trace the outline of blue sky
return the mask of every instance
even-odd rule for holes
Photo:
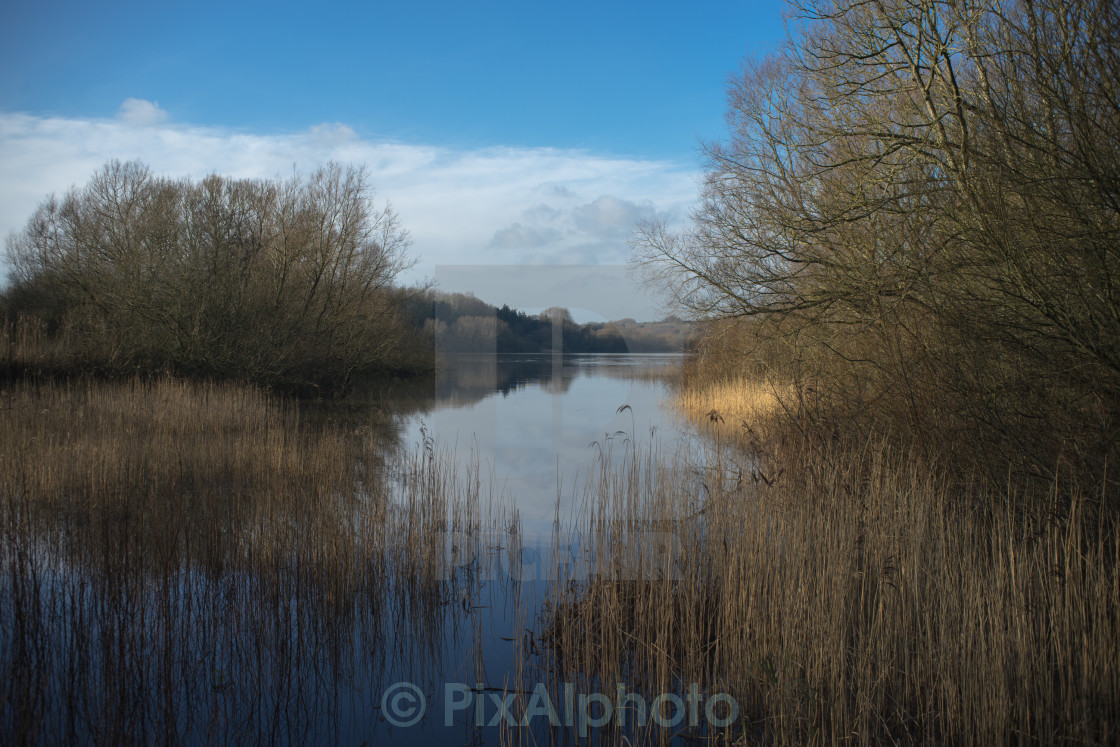
[[[635,221],[654,216],[680,224],[696,196],[699,138],[719,138],[724,133],[725,83],[747,54],[756,55],[785,38],[781,2],[671,3],[381,3],[300,5],[287,3],[7,3],[0,12],[0,232],[16,230],[41,198],[83,182],[107,158],[140,158],[162,173],[199,176],[212,172],[268,178],[330,160],[366,163],[381,198],[391,201],[414,238],[421,262],[413,275],[433,276],[440,265],[619,265],[630,253],[626,242]]]

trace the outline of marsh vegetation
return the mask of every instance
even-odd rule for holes
[[[730,693],[740,706],[740,719],[729,729],[661,728],[647,720],[643,728],[609,729],[616,737],[665,744],[681,734],[728,743],[918,743],[1030,741],[1104,743],[1114,738],[1120,690],[1120,563],[1116,514],[1100,515],[1100,496],[1082,491],[1075,481],[1056,482],[1046,500],[1028,502],[1013,492],[996,494],[880,437],[851,448],[807,444],[798,431],[765,435],[709,418],[705,410],[699,420],[727,448],[705,450],[703,460],[620,443],[605,455],[602,467],[587,484],[587,508],[575,529],[592,561],[569,576],[561,574],[539,618],[543,640],[542,675],[560,692],[562,682],[578,682],[577,691],[614,693],[614,682],[649,696],[673,692],[683,699],[694,682],[702,693]]]

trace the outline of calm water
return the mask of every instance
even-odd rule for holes
[[[663,406],[666,393],[665,383],[649,374],[680,364],[680,355],[641,355],[599,354],[556,357],[549,355],[508,355],[454,358],[436,381],[435,405],[427,412],[408,417],[402,441],[410,448],[427,435],[438,445],[453,449],[464,473],[473,457],[477,459],[484,490],[505,496],[517,510],[524,537],[550,538],[557,516],[564,524],[578,508],[577,497],[598,452],[609,439],[633,438],[644,444],[656,441],[664,450],[692,437],[680,419]]]

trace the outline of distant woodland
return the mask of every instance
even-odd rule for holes
[[[565,353],[628,353],[677,352],[684,350],[697,331],[696,324],[672,317],[656,322],[640,322],[630,319],[600,323],[576,324],[567,309],[555,307],[534,316],[504,305],[499,308],[468,294],[430,291],[413,297],[407,304],[406,315],[412,325],[423,330],[433,341],[437,353],[535,353],[552,351],[554,347],[553,319],[558,319],[562,326],[561,350]]]

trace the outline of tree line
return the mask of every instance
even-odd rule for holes
[[[679,352],[684,348],[695,329],[694,325],[676,319],[649,323],[638,323],[631,319],[610,322],[577,324],[566,307],[552,307],[536,315],[512,308],[507,304],[497,307],[470,294],[450,293],[428,290],[413,297],[407,304],[409,318],[414,326],[423,330],[433,339],[436,350],[442,353],[543,353],[553,351],[558,344],[563,353]],[[560,324],[560,339],[555,338],[554,321]]]

